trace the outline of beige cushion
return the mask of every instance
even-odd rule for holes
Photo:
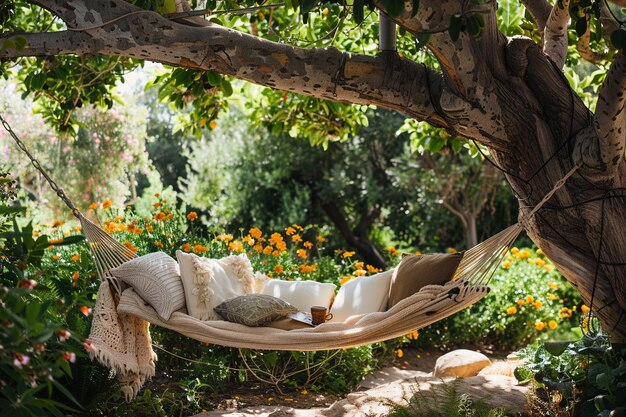
[[[161,252],[156,252],[135,258],[110,271],[113,276],[132,286],[143,299],[154,308],[161,318],[168,320],[172,312],[185,307],[185,297],[178,266],[175,260],[165,253]]]
[[[216,306],[228,299],[253,292],[254,288],[254,274],[249,262],[245,256],[231,256],[220,259],[212,259],[200,257],[194,254],[188,254],[177,250],[176,255],[180,266],[180,270],[188,314],[200,320],[219,320],[220,318],[214,310]]]
[[[389,291],[389,298],[388,307],[390,308],[396,304],[401,300],[414,294],[427,285],[442,285],[451,280],[463,256],[462,252],[457,253],[441,254],[404,255],[400,263],[394,270]]]
[[[297,308],[282,300],[268,295],[258,294],[250,294],[227,300],[216,306],[214,310],[225,320],[246,325],[252,327],[262,326],[270,322],[298,311]]]
[[[311,306],[323,306],[329,308],[337,285],[329,283],[322,283],[308,280],[302,281],[289,281],[277,279],[270,279],[265,282],[261,293],[282,299],[302,311],[309,312]]]
[[[385,311],[387,307],[388,294],[392,273],[392,269],[375,275],[358,277],[349,281],[341,287],[337,295],[330,311],[333,316],[330,321],[335,322],[342,322],[351,316],[368,313]]]

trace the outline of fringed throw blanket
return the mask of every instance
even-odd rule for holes
[[[148,322],[144,320],[134,316],[117,313],[117,304],[120,296],[111,289],[111,285],[107,280],[103,280],[98,291],[90,335],[86,343],[86,347],[92,360],[96,359],[102,364],[115,371],[122,386],[122,390],[127,401],[133,400],[146,380],[154,376],[157,357],[152,348]]]

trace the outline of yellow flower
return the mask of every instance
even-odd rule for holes
[[[80,260],[80,255],[76,254],[74,254],[71,258],[72,261],[75,262],[79,262]]]
[[[197,254],[200,254],[205,253],[209,251],[209,248],[200,244],[195,244],[193,247],[193,252]]]
[[[349,258],[355,255],[355,252],[353,251],[346,251],[348,252],[344,252],[342,255],[343,258]]]
[[[379,268],[377,268],[371,265],[367,264],[366,267],[367,271],[371,273],[375,273],[379,272]]]
[[[50,227],[54,228],[59,227],[63,225],[63,223],[62,221],[57,219],[58,220],[54,220]]]
[[[572,316],[572,310],[566,307],[563,307],[560,312],[559,314],[561,318],[571,318]]]
[[[587,314],[590,312],[590,308],[586,305],[584,303],[581,307],[581,309],[582,313]]]
[[[307,252],[305,249],[298,249],[296,252],[299,257],[305,259],[308,257]]]
[[[418,256],[423,254],[422,253],[422,252],[418,250],[417,250],[413,253]]]
[[[538,255],[542,255],[545,253],[541,250],[543,249],[538,248],[540,249],[537,249],[536,254]]]
[[[189,220],[193,222],[193,221],[197,220],[198,216],[196,212],[194,211],[192,211],[187,214],[188,221]]]
[[[321,13],[324,15],[328,15],[329,12],[328,8],[324,8]]]
[[[153,243],[156,247],[163,248],[164,246],[162,242],[158,241],[154,241]]]
[[[517,313],[517,308],[514,306],[509,307],[506,311],[508,313],[506,314],[512,315]]]
[[[302,240],[301,236],[299,234],[295,234],[291,237],[293,242],[296,243],[301,242]]]
[[[188,243],[184,243],[181,247],[182,251],[185,252],[191,252],[191,245]]]
[[[158,211],[153,215],[153,219],[156,221],[162,221],[166,220],[167,215],[163,212],[162,211]]]
[[[504,261],[501,266],[503,267],[501,268],[508,269],[512,266],[511,262],[507,261]]]
[[[55,261],[60,259],[60,255],[56,254],[51,257],[55,260]]]
[[[259,239],[262,235],[262,231],[258,228],[254,227],[256,228],[252,228],[249,230],[249,234],[255,239]]]
[[[514,247],[511,249],[511,253],[514,255],[516,255],[519,251],[520,250],[516,247]]]
[[[126,241],[122,244],[125,246],[133,252],[135,253],[139,250],[129,241]]]
[[[534,302],[534,297],[531,295],[526,296],[526,300],[525,298],[526,303],[530,304]]]
[[[285,228],[285,232],[287,236],[295,235],[296,231],[293,227],[289,226],[290,227]]]
[[[527,259],[531,256],[530,251],[526,250],[528,249],[524,249],[518,252],[517,251],[516,257],[519,259]]]
[[[517,303],[517,305],[521,307],[521,306],[525,305],[525,301],[522,299],[518,299],[516,303]]]
[[[528,263],[531,264],[535,264],[535,259],[528,259]]]
[[[541,321],[536,321],[538,322],[535,322],[534,326],[537,331],[541,331],[546,327],[546,323],[545,323]]]
[[[284,271],[283,265],[277,264],[273,269],[274,272],[279,275],[283,273]]]
[[[451,253],[456,253],[458,252],[456,248],[450,247],[449,246],[446,250],[446,252]]]
[[[215,239],[220,240],[225,242],[229,242],[233,240],[233,236],[230,234],[221,234],[215,237],[217,238]]]
[[[535,260],[535,265],[537,265],[539,267],[543,267],[546,263],[546,261],[542,259],[538,258],[536,259]]]
[[[359,276],[363,276],[367,275],[367,271],[360,269],[358,269],[354,271],[354,275],[358,277]]]
[[[351,276],[343,276],[339,281],[340,285],[343,285],[353,279],[353,277]]]
[[[308,241],[304,241],[306,242],[303,242],[303,246],[308,249],[309,249],[309,250],[313,248],[313,246],[312,242]]]
[[[360,261],[355,263],[355,269],[363,269],[364,267],[364,262]]]
[[[248,235],[241,239],[249,245],[249,246],[253,246],[255,244],[255,240],[249,235]]]
[[[396,353],[398,357],[398,358],[402,358],[404,354],[403,353],[402,349],[397,349]]]
[[[546,272],[551,272],[554,268],[554,266],[550,264],[544,266],[544,270],[548,271]]]
[[[323,243],[326,242],[327,239],[325,237],[321,236],[317,236],[316,239],[319,243]]]
[[[88,210],[93,210],[98,208],[99,207],[99,203],[98,202],[94,202],[92,203],[88,206]]]
[[[588,317],[584,317],[581,323],[581,326],[584,333],[588,333],[589,331],[589,317],[587,316]]]
[[[555,283],[551,281],[548,281],[548,285],[550,289],[555,291],[559,289],[558,284]]]
[[[548,298],[552,301],[556,301],[554,300],[558,299],[558,296],[554,294],[550,293],[549,295],[548,293]]]
[[[389,252],[391,256],[397,256],[399,252],[398,252],[396,248],[392,246],[388,246],[386,249],[387,252]]]
[[[419,336],[418,330],[413,330],[405,336],[411,340],[417,340]]]
[[[107,209],[111,207],[112,206],[112,202],[109,198],[102,203],[102,207],[103,209]]]
[[[553,320],[550,320],[548,323],[548,327],[552,330],[556,329],[558,326],[557,322]]]
[[[541,309],[542,305],[543,305],[542,301],[538,300],[537,299],[534,303],[534,307],[537,309]]]
[[[231,251],[236,252],[242,252],[243,250],[243,245],[241,241],[236,240],[234,241],[229,243],[228,249]]]
[[[211,129],[215,129],[218,125],[218,124],[215,120],[211,120],[209,124],[209,126]]]

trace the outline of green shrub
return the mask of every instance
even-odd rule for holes
[[[569,336],[571,328],[578,326],[578,313],[582,305],[579,294],[561,276],[541,250],[512,248],[501,264],[490,282],[491,292],[487,297],[469,308],[424,329],[417,344],[456,345],[468,343],[490,346],[496,350],[510,351],[524,346],[533,340],[560,339]]]

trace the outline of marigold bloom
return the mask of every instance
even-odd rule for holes
[[[355,255],[355,252],[353,251],[346,251],[348,252],[344,252],[342,255],[343,258],[349,258]]]
[[[549,295],[548,293],[548,298],[552,301],[556,301],[554,300],[559,299],[557,298],[559,297],[554,294],[550,293]]]
[[[526,300],[525,298],[526,303],[530,304],[534,302],[534,297],[531,295],[526,296]]]
[[[55,261],[60,259],[60,255],[56,254],[51,257],[55,260]]]
[[[313,246],[312,242],[308,241],[304,241],[306,242],[303,242],[303,246],[308,249],[309,249],[309,250],[313,248]]]
[[[366,268],[370,273],[375,273],[379,272],[379,268],[377,268],[367,263]]]
[[[367,271],[366,271],[362,269],[358,269],[354,271],[354,275],[358,277],[359,276],[363,276],[367,275]]]
[[[309,265],[304,264],[300,266],[300,272],[303,273],[310,273],[315,271],[317,266],[315,264]]]
[[[270,236],[269,242],[272,244],[276,244],[278,242],[282,242],[283,240],[283,238],[281,234],[276,232]]]
[[[396,353],[398,357],[398,358],[402,358],[404,354],[402,349],[397,349]]]
[[[184,243],[181,247],[182,251],[187,253],[191,251],[191,245],[188,243]]]
[[[196,212],[194,211],[192,211],[187,214],[188,221],[189,219],[192,222],[196,220],[197,220],[198,216]]]
[[[275,247],[280,251],[285,251],[287,248],[286,242],[282,241],[278,242],[276,242]]]
[[[80,273],[79,271],[75,271],[72,276],[72,280],[78,280],[80,277]]]
[[[242,238],[243,242],[246,242],[249,246],[253,246],[255,242],[255,241],[250,235],[246,235],[246,236]]]
[[[90,313],[91,315],[92,309],[84,305],[80,307],[79,310],[83,315],[88,316],[89,316]]]
[[[277,257],[279,257],[281,252],[279,250],[275,250],[272,252],[272,256]]]
[[[299,257],[305,259],[308,257],[307,252],[305,249],[298,249],[296,252]]]
[[[537,260],[533,259],[528,259],[528,263],[531,264],[535,264],[535,261]]]
[[[590,312],[590,308],[586,305],[584,303],[581,307],[581,309],[582,313],[587,314]]]
[[[539,258],[535,260],[535,265],[540,266],[538,267],[543,267],[546,263],[546,261],[542,259]]]
[[[340,285],[343,285],[348,282],[354,278],[353,276],[343,276],[339,281]]]
[[[218,124],[217,121],[213,120],[211,120],[209,124],[209,126],[212,130],[213,129],[217,128]]]
[[[289,226],[290,227],[285,228],[285,232],[287,236],[295,235],[296,231],[293,227]]]
[[[364,267],[364,262],[360,261],[355,263],[355,269],[363,269]]]
[[[588,333],[589,331],[589,317],[587,316],[586,318],[585,316],[581,323],[581,327],[584,333]]]
[[[110,199],[106,199],[102,204],[102,208],[105,209],[107,209],[111,207],[112,205],[112,201]]]
[[[228,247],[230,251],[237,252],[242,252],[243,250],[243,246],[242,242],[236,240],[232,242],[230,242]]]
[[[279,275],[283,273],[284,271],[283,265],[277,264],[273,269],[274,272]]]
[[[540,249],[537,249],[536,254],[538,255],[542,255],[545,253],[541,250],[543,249],[538,248]]]
[[[88,210],[93,210],[98,208],[99,207],[99,203],[98,202],[94,202],[92,203],[88,206]]]
[[[541,309],[543,305],[542,301],[538,300],[537,299],[534,303],[534,307],[537,309]]]
[[[514,306],[510,306],[512,307],[507,308],[506,312],[510,315],[513,315],[517,313],[517,308]]]
[[[566,307],[563,307],[560,312],[559,315],[561,318],[571,318],[572,316],[572,310]]]
[[[413,253],[418,256],[423,254],[422,253],[422,252],[418,250],[417,250]]]
[[[457,253],[458,251],[457,249],[452,247],[448,247],[446,250],[446,252],[451,253]]]
[[[534,326],[537,331],[541,331],[546,327],[546,323],[545,323],[541,321],[536,321],[538,322],[535,322]]]
[[[544,266],[544,270],[548,271],[546,272],[551,272],[554,268],[554,266],[550,264]]]
[[[388,246],[386,249],[386,251],[390,253],[392,256],[396,256],[398,253],[397,249],[396,248],[392,246]]]
[[[249,229],[249,233],[253,238],[258,239],[262,236],[262,231],[258,228],[254,227],[256,228],[253,228]]]
[[[216,239],[221,241],[228,242],[232,241],[233,240],[233,236],[230,234],[220,234],[216,236]]]
[[[555,291],[559,289],[558,284],[555,283],[551,281],[548,281],[548,285],[550,289]]]
[[[521,307],[521,306],[525,305],[525,301],[522,299],[518,299],[516,303],[517,303],[517,305]]]
[[[405,336],[411,340],[417,340],[419,336],[418,330],[413,330]]]
[[[516,255],[517,258],[520,259],[527,259],[531,256],[530,251],[526,250],[528,249],[522,249],[524,250],[520,250]]]
[[[193,252],[197,254],[200,254],[205,253],[209,251],[209,248],[203,245],[199,244],[195,244],[193,247]]]
[[[162,242],[158,241],[154,241],[153,243],[156,247],[163,248],[164,246]]]
[[[130,250],[135,253],[139,250],[129,241],[126,241],[122,244],[125,246]]]
[[[511,262],[507,261],[504,261],[501,266],[503,267],[501,268],[508,269],[512,266]]]
[[[263,246],[261,244],[257,244],[252,248],[259,253],[263,252]]]
[[[49,239],[48,242],[49,244],[53,245],[62,243],[64,239],[61,237],[62,238]]]
[[[302,239],[300,235],[299,234],[295,234],[291,236],[292,242],[295,243],[302,242]]]
[[[72,254],[71,260],[74,262],[79,262],[80,260],[80,255],[76,254],[74,254],[73,256]]]
[[[548,327],[552,330],[556,329],[558,326],[557,322],[554,320],[550,320],[548,323]]]
[[[321,236],[317,236],[316,239],[319,243],[323,243],[327,241],[327,239],[325,237]]]
[[[163,221],[165,220],[167,216],[164,212],[160,211],[158,211],[153,215],[153,219],[156,221]]]
[[[514,255],[516,255],[519,251],[520,250],[516,247],[514,247],[509,251]]]

